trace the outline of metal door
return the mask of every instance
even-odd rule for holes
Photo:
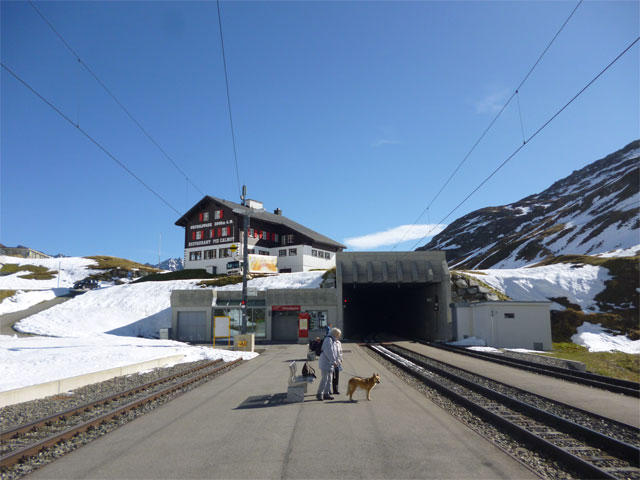
[[[210,340],[206,338],[206,311],[187,311],[185,312],[178,312],[177,323],[177,340],[182,341],[202,341],[202,342]]]
[[[296,341],[298,338],[298,311],[294,312],[273,312],[272,323],[272,340],[277,341]]]

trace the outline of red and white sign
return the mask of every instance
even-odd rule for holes
[[[299,305],[273,305],[272,307],[272,311],[278,311],[282,312],[291,311],[300,311],[301,309]]]

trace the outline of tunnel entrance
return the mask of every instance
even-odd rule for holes
[[[359,284],[343,284],[343,313],[345,337],[353,339],[361,338],[383,333],[394,334],[399,336],[431,340],[435,338],[437,331],[437,312],[434,308],[438,299],[436,285],[432,284],[406,284],[402,285],[378,284],[363,285]]]
[[[346,338],[356,340],[365,337],[383,333],[435,341],[451,339],[451,318],[449,306],[451,299],[450,275],[446,261],[445,251],[417,251],[413,252],[339,252],[336,256],[336,282],[338,301],[342,305],[338,310],[338,323]]]

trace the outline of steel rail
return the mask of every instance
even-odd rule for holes
[[[0,457],[0,467],[7,468],[30,456],[36,455],[44,449],[59,443],[78,434],[100,425],[140,406],[181,389],[191,384],[199,381],[209,376],[216,374],[241,362],[241,358],[233,361],[201,374],[165,388],[161,390],[142,397],[85,422],[46,438],[36,443]],[[191,370],[197,372],[200,368]]]
[[[0,438],[9,438],[19,434],[31,431],[47,424],[53,423],[81,413],[86,412],[98,406],[104,405],[118,399],[133,395],[141,391],[148,389],[175,379],[206,368],[209,368],[222,362],[221,358],[197,367],[166,377],[134,387],[130,389],[107,396],[95,401],[40,419],[0,432]]]
[[[400,368],[466,408],[496,424],[504,428],[516,437],[535,447],[544,451],[550,456],[560,460],[566,465],[587,478],[597,478],[618,479],[608,469],[600,468],[575,455],[568,450],[553,444],[540,436],[518,425],[507,418],[478,404],[462,394],[443,385],[432,378],[421,370],[430,370],[439,375],[431,365],[425,366],[420,365],[412,359],[408,360],[401,355],[379,346],[370,345],[368,346]],[[625,450],[624,457],[632,456],[635,448],[635,457],[631,463],[638,465],[638,448],[607,436],[608,440],[603,440],[604,435],[581,426],[580,435],[589,437],[591,441],[616,458],[621,458],[620,453],[611,446],[615,444],[622,444],[621,450]],[[569,423],[562,429],[574,432],[578,430],[572,430],[575,423],[558,416],[552,427],[561,430],[558,426],[564,421]],[[535,415],[542,411],[545,418],[552,415],[539,409],[535,409]],[[598,441],[606,442],[608,446],[604,448]],[[496,392],[487,389],[493,397]],[[509,399],[510,404],[518,401],[514,399]],[[596,436],[591,436],[587,431],[594,432]],[[529,412],[534,412],[528,408],[535,408],[527,405]],[[616,452],[609,452],[610,448]],[[475,387],[479,386],[470,382]]]
[[[640,397],[640,383],[584,372],[532,362],[526,360],[510,358],[497,358],[496,355],[486,352],[471,351],[466,348],[416,340],[419,343],[429,346],[505,365],[530,371],[536,373],[574,382],[630,396]]]

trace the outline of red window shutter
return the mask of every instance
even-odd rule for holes
[[[222,235],[222,230],[219,226],[218,231],[218,237],[221,237]]]
[[[194,230],[192,233],[192,240],[195,240],[196,238],[196,233]]]
[[[203,213],[199,213],[199,221],[202,222],[203,220]]]
[[[223,211],[221,208],[220,213],[220,219],[224,218],[223,217]]]

